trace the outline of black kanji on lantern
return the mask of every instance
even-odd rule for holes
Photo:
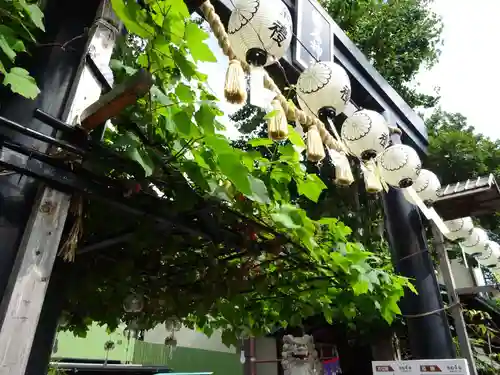
[[[388,142],[388,134],[386,133],[384,133],[380,135],[379,139],[381,147],[385,148]]]
[[[285,41],[288,36],[288,31],[286,27],[280,22],[278,21],[274,21],[271,27],[268,28],[272,31],[270,38],[277,43],[277,44],[280,48],[282,46],[282,42]]]
[[[344,86],[340,91],[341,95],[341,99],[346,103],[349,101],[350,97],[350,90],[348,86]]]

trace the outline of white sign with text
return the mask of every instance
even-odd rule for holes
[[[470,375],[466,359],[438,359],[436,360],[419,360],[397,361],[373,361],[372,363],[373,375]]]

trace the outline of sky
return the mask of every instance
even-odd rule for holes
[[[429,71],[423,72],[416,78],[423,91],[431,92],[435,86],[440,86],[441,106],[445,111],[459,112],[466,116],[469,124],[475,127],[476,131],[495,139],[500,139],[500,121],[491,115],[491,109],[500,107],[497,88],[500,87],[500,0],[435,0],[433,6],[434,11],[442,17],[444,28],[442,36],[444,40],[439,63]]]

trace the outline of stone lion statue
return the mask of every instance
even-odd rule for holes
[[[286,335],[283,339],[282,361],[281,362],[285,375],[323,375],[323,369],[321,363],[318,358],[317,352],[315,349],[313,336],[305,335],[301,337],[295,337],[291,335]]]

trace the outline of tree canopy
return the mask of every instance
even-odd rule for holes
[[[175,224],[170,228],[155,228],[156,224],[145,218],[133,219],[105,209],[94,201],[85,202],[84,235],[82,243],[133,228],[135,241],[77,257],[69,284],[70,297],[66,307],[69,329],[81,334],[91,320],[116,327],[119,321],[136,319],[144,330],[174,317],[191,326],[197,325],[208,334],[217,328],[223,329],[225,343],[233,342],[242,335],[260,335],[287,325],[300,325],[303,318],[322,313],[327,321],[372,321],[378,315],[390,323],[400,311],[396,303],[411,284],[404,278],[393,274],[380,258],[353,237],[350,228],[332,216],[317,214],[312,218],[305,209],[306,202],[317,203],[326,187],[314,168],[305,165],[296,149],[305,147],[301,137],[290,127],[289,141],[274,143],[267,138],[252,138],[245,149],[234,148],[229,140],[220,133],[225,128],[216,118],[222,114],[217,105],[218,99],[207,88],[205,76],[197,70],[197,61],[216,61],[205,41],[208,35],[190,16],[184,2],[172,0],[156,0],[143,9],[134,1],[112,0],[113,7],[129,32],[119,45],[112,62],[117,84],[140,69],[150,70],[154,77],[154,84],[149,94],[115,119],[105,135],[105,144],[135,163],[137,169],[124,172],[100,159],[98,168],[108,176],[137,183],[150,195],[154,190],[161,199],[153,209],[167,211]],[[142,296],[146,302],[143,312],[134,314],[125,312],[121,303],[131,292]],[[207,228],[215,225],[212,238],[178,232],[178,227]],[[223,230],[226,236],[222,239],[217,237]],[[140,193],[129,199],[141,199]]]
[[[437,108],[425,122],[429,133],[429,143],[428,156],[424,166],[436,173],[443,185],[486,175],[493,173],[497,179],[500,175],[500,141],[491,139],[474,131],[473,126],[468,123],[466,117],[459,113],[450,113]],[[482,226],[500,235],[500,217],[497,213],[477,218]]]
[[[440,19],[431,9],[432,0],[321,0],[320,2],[336,22],[357,45],[379,72],[407,102],[411,107],[432,107],[436,104],[438,99],[435,95],[421,93],[410,85],[412,81],[421,68],[430,67],[437,62],[440,52],[442,24]]]

